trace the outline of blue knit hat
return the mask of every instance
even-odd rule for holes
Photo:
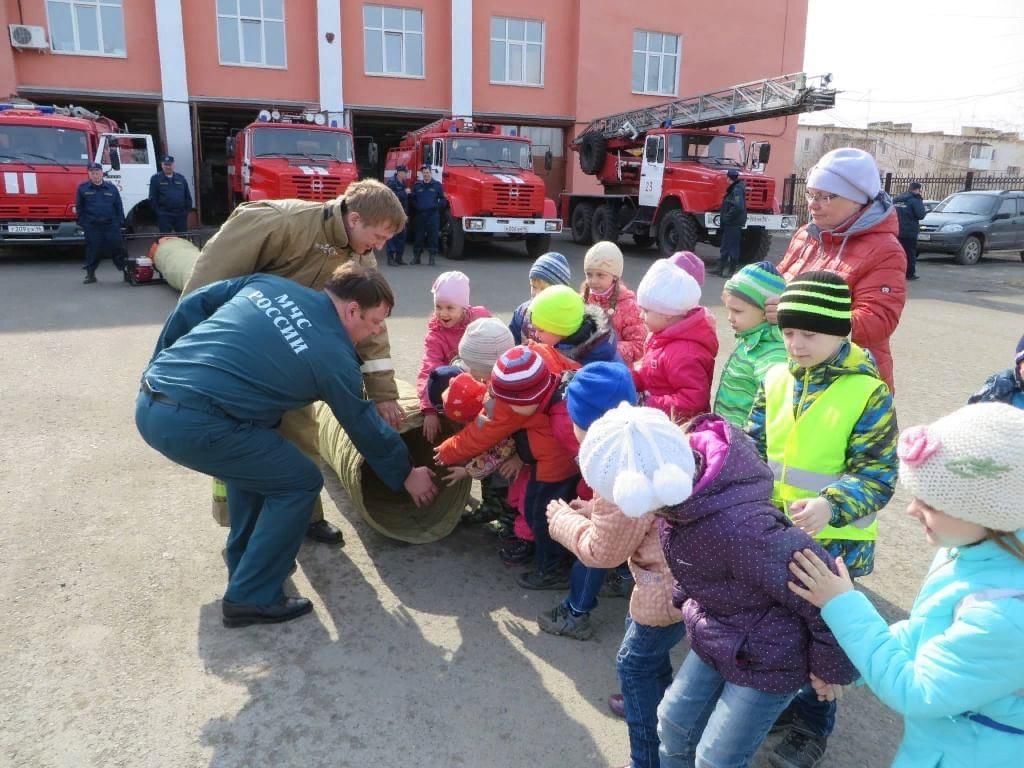
[[[541,280],[551,285],[570,285],[572,277],[569,265],[565,256],[556,252],[549,252],[538,257],[531,267],[528,278]]]
[[[620,363],[608,362],[595,362],[585,366],[577,372],[568,385],[566,391],[567,407],[569,415],[573,423],[583,430],[589,429],[592,423],[623,402],[635,406],[638,397],[629,368]]]
[[[450,384],[452,380],[464,372],[461,367],[453,365],[447,365],[436,368],[429,373],[427,388],[428,399],[438,413],[444,413],[443,394]]]

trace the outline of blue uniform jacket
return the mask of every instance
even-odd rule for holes
[[[84,228],[90,226],[101,226],[115,224],[119,226],[124,224],[125,218],[122,201],[118,189],[111,183],[105,180],[98,185],[93,184],[90,180],[79,185],[76,194],[76,217],[78,225]]]
[[[820,613],[865,682],[886,705],[905,716],[904,736],[892,768],[1009,768],[1021,765],[1024,736],[1001,731],[984,721],[1024,730],[1024,663],[1020,654],[1024,644],[1024,564],[990,540],[966,548],[940,549],[907,620],[888,626],[863,593],[852,591],[828,601]],[[966,712],[977,714],[983,722],[966,718]]]
[[[894,198],[893,204],[897,211],[899,222],[899,237],[916,238],[919,233],[919,221],[925,217],[927,212],[921,197],[908,191]]]
[[[375,473],[393,490],[401,489],[411,467],[407,448],[398,434],[381,419],[373,402],[364,399],[359,357],[328,295],[305,287],[282,277],[259,274],[215,282],[184,297],[168,318],[144,377],[151,388],[184,405],[198,407],[213,405],[237,420],[274,428],[285,411],[298,409],[318,400],[325,401]]]
[[[405,212],[409,213],[409,193],[405,184],[395,175],[387,179],[386,184],[395,194],[401,203]]]
[[[413,186],[410,198],[411,207],[418,213],[428,212],[442,208],[446,201],[441,183],[433,179],[428,183],[419,180]]]
[[[149,188],[149,203],[157,213],[177,214],[186,213],[192,209],[193,203],[187,181],[182,174],[174,172],[171,177],[166,176],[162,171],[151,177]]]

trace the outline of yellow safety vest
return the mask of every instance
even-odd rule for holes
[[[871,395],[883,383],[877,378],[864,374],[849,374],[836,379],[805,411],[801,400],[798,417],[794,418],[794,380],[786,364],[779,364],[768,371],[765,377],[766,419],[766,455],[774,476],[773,502],[790,516],[789,506],[796,499],[816,497],[823,488],[838,480],[845,473],[848,444],[854,427],[861,416]],[[838,528],[829,525],[814,538],[825,540],[873,541],[877,539],[877,516],[873,514]]]

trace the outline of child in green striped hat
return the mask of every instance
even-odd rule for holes
[[[775,324],[767,322],[764,309],[767,297],[780,295],[785,287],[785,281],[770,262],[761,262],[744,266],[725,283],[722,297],[728,316],[728,321],[736,336],[736,346],[722,371],[714,405],[714,412],[740,428],[745,428],[756,391],[768,369],[787,360],[781,332]]]

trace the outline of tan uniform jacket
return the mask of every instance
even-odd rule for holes
[[[376,259],[373,253],[357,254],[348,247],[348,240],[342,217],[342,202],[318,203],[296,200],[259,201],[240,205],[204,247],[184,288],[183,295],[215,281],[262,272],[281,276],[315,289],[322,288],[336,268],[350,261],[376,268]],[[381,333],[358,344],[357,351],[364,362],[362,370],[368,397],[377,402],[397,400],[398,396],[386,327]]]

